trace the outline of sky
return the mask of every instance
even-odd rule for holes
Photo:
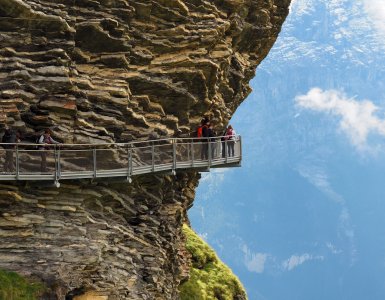
[[[215,249],[222,260],[229,265],[245,286],[250,300],[325,300],[376,300],[385,298],[385,57],[385,0],[294,0],[280,36],[269,55],[257,69],[256,76],[252,81],[253,92],[235,113],[231,123],[243,139],[243,160],[241,168],[219,169],[203,174],[194,204],[189,214],[193,228]]]

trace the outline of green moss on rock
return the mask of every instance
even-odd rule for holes
[[[14,272],[10,272],[6,271],[0,269],[0,300],[34,300],[39,298],[39,296],[43,291],[43,285],[39,283],[29,281],[21,276]]]
[[[190,271],[190,278],[180,286],[180,296],[182,300],[209,300],[213,299],[224,300],[246,300],[247,298],[245,290],[238,279],[226,265],[222,262],[219,259],[213,250],[193,231],[186,225],[184,225],[183,230],[186,237],[186,247],[192,256],[192,267]]]

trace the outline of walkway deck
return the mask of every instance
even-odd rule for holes
[[[221,142],[220,137],[213,141],[208,142],[207,139],[177,138],[144,141],[120,144],[71,144],[49,145],[44,149],[36,149],[37,144],[0,144],[3,149],[0,150],[0,180],[14,181],[27,180],[51,180],[57,183],[61,180],[68,179],[101,178],[124,177],[130,181],[132,176],[160,172],[170,172],[174,173],[178,170],[184,170],[195,169],[199,171],[206,171],[212,168],[240,166],[242,156],[241,137],[237,136],[235,143],[231,141]],[[234,147],[234,154],[221,150],[231,148],[232,143]],[[41,161],[46,155],[46,165]]]

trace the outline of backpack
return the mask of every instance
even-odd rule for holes
[[[35,145],[36,143],[35,149],[38,150],[40,149],[38,148],[42,146],[38,144],[41,144],[39,143],[40,139],[42,136],[43,135],[38,135],[36,139],[35,140]]]
[[[9,136],[5,133],[2,138],[2,143],[7,143],[8,137]]]
[[[202,138],[203,136],[203,128],[207,128],[209,127],[205,124],[206,125],[200,125],[197,130],[197,134],[196,134],[198,138]]]
[[[196,135],[199,139],[200,137],[201,139],[202,135],[203,126],[199,126],[197,129]]]

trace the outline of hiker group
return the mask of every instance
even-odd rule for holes
[[[6,128],[3,136],[1,141],[5,150],[4,172],[9,173],[13,173],[15,170],[14,153],[16,149],[16,144],[21,143],[22,135],[19,130],[15,131],[10,128]],[[39,153],[41,157],[41,162],[40,169],[41,173],[47,172],[47,151],[50,144],[60,144],[51,137],[51,129],[45,129],[43,133],[36,138],[36,149]]]
[[[217,136],[217,135],[213,128],[213,123],[207,118],[203,118],[200,125],[198,126],[196,136],[202,139],[201,152],[201,159],[204,160],[210,159],[214,159],[221,155],[222,158],[229,157],[234,157],[235,153],[235,144],[237,141],[237,136],[235,131],[231,125],[227,127],[221,136]],[[219,146],[220,144],[221,151],[219,151]],[[211,149],[211,151],[208,150]]]

